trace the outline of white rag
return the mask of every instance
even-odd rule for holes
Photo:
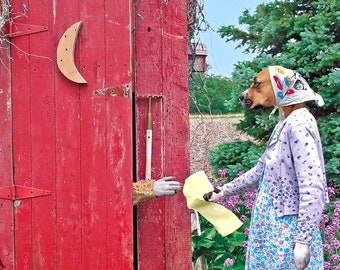
[[[197,211],[211,223],[222,236],[226,236],[232,233],[238,229],[243,223],[238,219],[236,215],[226,208],[221,205],[217,204],[213,202],[208,202],[204,200],[203,195],[209,192],[214,190],[214,189],[208,178],[203,171],[199,171],[187,178],[183,188],[183,192],[186,198],[188,208],[192,209]]]

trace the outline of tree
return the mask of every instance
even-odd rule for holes
[[[236,66],[233,73],[233,79],[240,92],[248,87],[255,74],[269,65],[281,65],[295,70],[304,76],[314,90],[320,93],[324,98],[326,105],[322,108],[313,108],[313,112],[318,116],[331,114],[339,116],[340,110],[340,68],[340,26],[338,22],[340,18],[340,0],[329,0],[307,1],[303,0],[293,1],[275,1],[257,6],[256,11],[253,15],[246,9],[239,18],[240,24],[246,26],[241,29],[231,25],[220,27],[218,31],[224,40],[240,42],[237,47],[244,48],[244,53],[251,52],[257,54],[253,61],[240,62]],[[251,119],[247,118],[251,126],[255,125],[256,117]],[[241,123],[240,127],[244,128]]]
[[[340,152],[333,149],[340,149],[339,136],[339,128],[333,123],[339,123],[340,119],[340,23],[340,0],[326,0],[308,1],[304,0],[290,1],[276,1],[258,5],[253,15],[246,9],[239,18],[239,23],[245,27],[239,28],[231,25],[219,27],[218,31],[224,40],[239,42],[237,47],[244,48],[245,53],[253,52],[257,56],[251,61],[239,62],[235,67],[232,78],[239,93],[250,86],[255,74],[269,65],[280,65],[298,71],[309,83],[312,88],[323,96],[326,105],[320,108],[311,103],[308,104],[313,114],[318,118],[320,132],[324,139],[325,160],[327,173],[334,181],[338,181]],[[268,120],[268,111],[256,114],[245,112],[245,119],[238,125],[239,129],[245,131],[260,141],[266,141],[277,120],[273,119]]]
[[[191,114],[196,114],[200,113],[205,114],[224,114],[230,112],[240,112],[240,106],[235,106],[235,103],[231,104],[231,106],[226,107],[224,104],[225,100],[230,100],[236,95],[232,93],[234,92],[235,86],[233,82],[229,78],[225,78],[220,76],[212,75],[208,75],[205,73],[193,73],[189,80],[190,96],[190,100],[189,109]]]

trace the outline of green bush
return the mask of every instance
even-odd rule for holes
[[[318,119],[318,123],[320,134],[322,140],[325,163],[326,173],[329,184],[338,188],[340,187],[340,177],[339,179],[340,171],[340,128],[339,124],[340,118],[339,116],[329,115],[330,116],[323,117]]]
[[[220,114],[240,112],[242,108],[237,101],[238,101],[238,96],[235,92],[235,85],[229,78],[213,75],[209,75],[205,73],[192,74],[192,75],[189,79],[190,98],[189,101],[189,110],[190,114]]]
[[[258,145],[252,142],[248,141],[244,142],[240,141],[229,143],[224,143],[220,144],[214,149],[209,152],[209,161],[213,169],[213,174],[218,177],[218,169],[225,169],[228,173],[227,178],[230,180],[236,177],[238,173],[247,171],[253,167],[264,151],[266,145],[262,144]]]
[[[239,270],[243,270],[244,268],[245,257],[244,256],[244,249],[243,245],[246,240],[247,236],[243,232],[245,227],[249,227],[249,220],[238,230],[227,237],[221,236],[211,224],[204,218],[200,216],[200,223],[201,229],[203,233],[199,236],[195,231],[192,236],[193,249],[193,253],[192,258],[194,262],[200,257],[203,259],[203,263],[208,266],[208,270],[217,270],[226,269],[226,266],[223,265],[227,258],[232,258],[235,262],[232,269]]]
[[[238,141],[220,144],[209,152],[209,161],[212,167],[214,176],[218,176],[218,169],[225,169],[228,173],[228,179],[232,179],[236,177],[239,172],[251,169],[256,163],[258,159],[265,150],[265,140],[263,139],[261,144],[256,144],[249,141],[246,142]],[[319,117],[317,120],[320,134],[322,141],[325,162],[325,166],[328,183],[340,189],[340,124],[340,116],[332,115],[324,117]],[[262,132],[265,134],[265,130],[270,131],[268,130],[274,126],[274,120],[265,121],[268,116],[264,116],[259,114],[256,123],[262,128]]]

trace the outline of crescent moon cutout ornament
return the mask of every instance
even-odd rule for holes
[[[74,24],[65,31],[59,42],[57,49],[57,64],[60,71],[65,77],[74,82],[82,84],[86,84],[87,82],[82,76],[75,65],[74,60],[74,52],[79,30],[83,22],[81,21]]]

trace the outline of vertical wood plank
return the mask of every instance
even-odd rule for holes
[[[87,0],[81,2],[79,9],[81,18],[87,18],[84,22],[83,33],[82,47],[80,59],[80,66],[84,67],[83,74],[84,78],[88,78],[88,83],[81,93],[81,144],[82,198],[82,264],[90,269],[107,269],[107,259],[106,237],[107,233],[106,214],[106,191],[107,187],[106,170],[106,157],[107,153],[106,144],[106,116],[105,96],[101,95],[95,95],[94,90],[101,89],[105,82],[105,62],[104,41],[104,16],[98,16],[98,14],[104,14],[104,1],[95,1]]]
[[[166,269],[165,248],[165,212],[164,198],[160,198],[155,200],[143,202],[138,205],[138,229],[138,243],[138,259],[139,269]],[[152,178],[158,179],[165,175],[164,170],[163,157],[164,159],[164,132],[164,123],[162,118],[163,102],[163,98],[153,98],[152,103],[153,131],[152,172]],[[139,152],[138,161],[143,166],[139,166],[139,179],[144,179],[145,165],[145,138],[146,122],[148,107],[148,98],[140,97],[137,101],[139,111],[144,112],[138,115],[140,120],[137,125],[139,133],[139,137],[138,152]]]
[[[82,197],[81,166],[80,127],[81,116],[80,107],[80,94],[84,87],[70,81],[61,74],[55,65],[55,85],[56,151],[56,253],[56,269],[82,269],[82,241],[81,237],[82,229]],[[66,3],[62,1],[57,1],[53,28],[55,53],[60,38],[67,29],[76,22],[80,21],[79,14],[79,1],[70,1]],[[83,25],[79,32],[75,47],[75,64],[81,73],[79,59],[81,54],[83,34]]]
[[[84,77],[92,78],[81,96],[81,108],[82,112],[81,131],[83,194],[84,205],[83,210],[83,244],[82,259],[85,266],[97,269],[110,269],[114,267],[118,269],[132,269],[132,216],[131,193],[132,187],[131,178],[132,174],[131,165],[132,156],[131,139],[131,98],[119,96],[121,95],[99,94],[97,90],[110,88],[114,91],[118,92],[131,84],[130,61],[130,27],[129,2],[118,4],[108,4],[107,8],[101,3],[90,1],[84,1],[81,7],[81,16],[86,16],[88,22],[85,33],[86,41],[83,48],[81,65],[85,67],[84,72]],[[105,14],[105,16],[98,16],[98,14]]]
[[[165,142],[164,147],[165,173],[175,175],[180,181],[184,181],[189,175],[189,121],[188,66],[186,59],[188,55],[187,47],[187,5],[186,1],[177,1],[171,5],[163,1],[162,8],[164,16],[162,21],[163,33],[163,47],[165,48],[163,56],[163,84],[164,94],[167,98],[164,107],[164,138],[170,138],[171,144]],[[172,198],[166,198],[165,205],[165,247],[167,262],[166,269],[191,269],[191,242],[190,219],[190,213],[186,206],[186,201],[182,193]]]
[[[105,12],[106,16],[105,23],[105,70],[106,68],[105,76],[106,86],[114,88],[117,93],[121,91],[126,91],[125,95],[108,96],[106,99],[107,149],[107,170],[106,174],[107,180],[107,232],[106,239],[108,254],[107,253],[108,269],[124,269],[128,270],[132,269],[133,263],[133,230],[132,203],[133,148],[132,135],[133,131],[132,122],[132,101],[131,97],[132,87],[131,46],[131,1],[105,1]]]
[[[137,140],[137,180],[144,179],[145,165],[145,158],[146,126],[148,107],[148,96],[159,95],[158,99],[152,98],[153,137],[152,156],[152,170],[151,174],[152,178],[157,179],[163,176],[163,156],[162,152],[163,148],[161,142],[163,138],[162,133],[163,128],[162,113],[163,94],[162,79],[162,63],[161,8],[161,1],[154,1],[140,2],[135,2],[135,45],[136,65],[136,106]],[[138,259],[137,257],[139,270],[147,269],[151,270],[156,269],[166,269],[164,227],[164,199],[161,198],[154,201],[150,201],[139,204],[138,209],[138,225],[137,229]]]
[[[32,161],[31,150],[32,146],[31,139],[31,106],[30,55],[30,38],[28,34],[10,39],[14,46],[11,46],[12,62],[12,81],[11,83],[13,104],[12,102],[13,112],[13,150],[14,178],[13,182],[18,185],[28,186],[32,186]],[[33,265],[32,234],[32,200],[22,200],[16,209],[15,214],[15,262],[16,268],[27,269],[32,269]],[[12,4],[12,14],[23,14],[23,7],[18,1]],[[23,16],[19,16],[14,22],[25,24],[29,23],[28,17]],[[17,32],[16,27],[12,31]]]
[[[11,66],[10,57],[10,46],[8,42],[3,41],[0,46],[0,123],[0,188],[9,187],[12,183],[12,125],[12,111],[11,88],[10,84],[11,80],[10,75]],[[2,198],[0,198],[0,256],[0,261],[6,268],[10,270],[14,269],[14,228],[13,205],[12,201]]]
[[[156,178],[167,175],[174,175],[178,181],[183,181],[189,174],[189,159],[188,144],[189,140],[187,61],[187,37],[186,1],[152,1],[136,3],[135,33],[136,45],[136,75],[137,115],[138,141],[138,166],[139,178],[143,177],[144,162],[145,136],[144,130],[147,107],[146,102],[141,99],[149,95],[162,95],[160,101],[156,101],[153,113],[155,118],[154,125],[155,129],[153,149],[153,177]],[[138,206],[138,221],[139,269],[143,270],[162,269],[191,269],[190,217],[183,194],[168,198],[160,198],[155,201],[144,202]]]
[[[30,91],[31,135],[32,187],[49,190],[53,196],[45,196],[32,199],[32,225],[32,269],[53,269],[56,261],[56,242],[55,233],[56,229],[55,200],[55,117],[55,111],[54,102],[55,96],[53,83],[54,79],[54,68],[53,61],[55,52],[53,39],[52,22],[52,10],[48,1],[41,0],[30,1],[28,8],[28,23],[47,27],[51,30],[29,35],[29,51],[30,55],[29,62],[30,82],[29,86]],[[41,15],[42,11],[44,11],[44,16]]]

